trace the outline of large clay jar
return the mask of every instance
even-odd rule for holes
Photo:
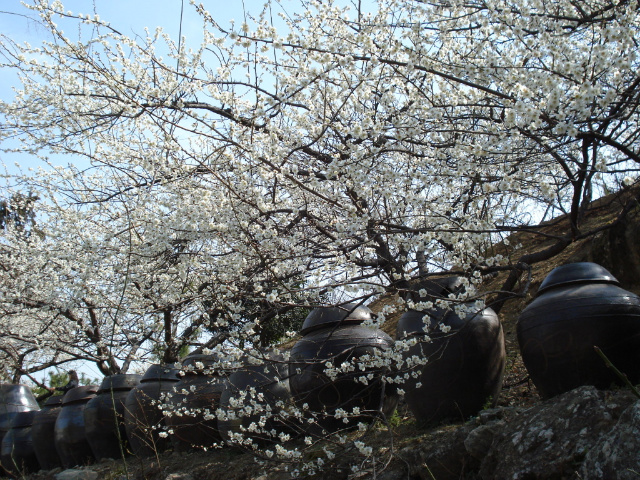
[[[45,403],[42,409],[35,414],[32,426],[32,434],[34,450],[40,466],[44,470],[49,470],[63,466],[55,446],[54,437],[55,424],[62,407],[63,395],[56,395],[48,398]]]
[[[0,444],[4,436],[9,429],[12,420],[16,413],[35,410],[39,410],[38,404],[30,388],[25,385],[15,384],[0,384]],[[3,472],[2,465],[0,465],[0,475]]]
[[[129,443],[134,453],[139,456],[151,456],[166,450],[171,444],[165,430],[164,416],[160,406],[163,398],[175,385],[179,381],[178,374],[179,370],[173,365],[151,365],[142,378],[139,385],[133,388],[129,393],[125,402],[125,425]]]
[[[183,451],[193,448],[210,448],[220,444],[222,439],[219,432],[216,411],[220,406],[220,399],[225,387],[225,375],[213,367],[219,357],[213,355],[195,354],[185,358],[182,363],[181,379],[175,385],[166,400],[165,419],[167,427],[171,433],[171,440],[176,450]]]
[[[93,461],[94,457],[85,432],[84,410],[88,402],[97,394],[98,386],[94,385],[75,387],[68,391],[63,398],[61,410],[56,420],[54,434],[56,449],[64,467],[68,468],[79,465],[87,465]]]
[[[339,307],[315,308],[306,318],[301,331],[303,336],[291,349],[289,370],[291,392],[297,406],[311,413],[320,427],[332,431],[370,421],[382,414],[389,416],[397,406],[397,394],[382,378],[388,372],[386,368],[367,366],[362,369],[355,364],[363,357],[375,358],[382,352],[393,347],[393,341],[385,332],[360,324],[371,319],[371,311],[366,307],[349,304]],[[354,370],[334,374],[331,368],[341,367],[344,362],[356,365]],[[343,409],[349,416],[346,423],[341,415]]]
[[[520,315],[517,326],[517,334],[523,360],[532,380],[543,397],[548,398],[583,385],[592,385],[603,390],[619,380],[612,371],[594,351],[594,346],[598,346],[617,368],[624,373],[633,384],[640,383],[640,297],[619,287],[618,281],[606,269],[594,263],[580,262],[557,267],[543,281],[534,300]]]
[[[254,364],[247,364],[230,375],[220,401],[224,417],[218,421],[219,429],[222,437],[228,444],[250,449],[254,446],[263,446],[274,442],[281,443],[284,439],[294,435],[299,422],[287,414],[291,399],[288,375],[288,366],[282,355],[270,355],[265,361],[261,359]]]
[[[41,409],[29,387],[25,385],[15,384],[0,384],[0,441],[9,428],[11,421],[15,413]]]
[[[403,388],[408,407],[420,425],[434,424],[446,419],[462,420],[474,415],[487,404],[495,404],[501,389],[506,356],[503,329],[496,313],[490,307],[479,311],[471,310],[464,318],[443,306],[422,311],[410,310],[402,315],[397,324],[397,340],[408,340],[410,347],[402,354],[407,366]],[[446,298],[447,288],[441,292]]]
[[[1,449],[1,463],[10,476],[19,477],[29,473],[37,471],[40,467],[33,447],[32,426],[33,419],[37,411],[32,409],[31,411],[19,412],[12,418],[9,429],[2,440]]]
[[[84,411],[85,427],[88,441],[96,459],[109,458],[121,458],[128,450],[128,445],[124,417],[126,399],[131,389],[138,385],[143,375],[129,374],[120,374],[106,377],[102,380],[97,396],[88,402]]]

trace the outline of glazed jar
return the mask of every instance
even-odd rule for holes
[[[194,448],[210,448],[219,444],[222,439],[219,432],[216,411],[220,406],[220,399],[225,387],[225,374],[214,367],[219,357],[212,355],[196,354],[187,356],[182,363],[181,378],[173,387],[166,400],[165,415],[165,420],[167,427],[171,433],[171,440],[176,450],[182,451]]]
[[[287,415],[287,408],[291,401],[291,395],[288,377],[288,366],[282,355],[270,355],[265,359],[256,359],[255,364],[247,364],[230,375],[220,401],[224,417],[218,420],[220,434],[227,444],[250,448],[254,445],[263,446],[273,442],[282,443],[283,435],[292,435],[299,424],[294,418]]]
[[[592,385],[603,390],[621,381],[594,351],[594,346],[598,346],[609,359],[634,384],[640,383],[640,297],[621,288],[615,277],[600,265],[588,262],[578,262],[557,267],[546,277],[540,286],[535,299],[521,313],[517,326],[517,335],[523,360],[532,380],[543,398],[548,398],[570,390],[582,385]]]
[[[37,410],[31,410],[23,412],[16,412],[11,421],[9,429],[2,440],[1,449],[1,459],[2,465],[9,475],[15,477],[21,477],[28,473],[37,471],[40,467],[33,448],[32,423]]]
[[[109,458],[119,458],[128,451],[128,445],[124,417],[126,399],[131,389],[138,385],[143,375],[129,374],[119,374],[105,377],[102,382],[96,396],[88,402],[84,410],[85,426],[87,438],[96,459]]]
[[[79,465],[87,465],[93,461],[94,457],[85,432],[84,410],[88,402],[97,394],[98,386],[93,385],[74,387],[63,396],[62,407],[55,423],[54,432],[55,445],[59,456],[64,467],[69,468]]]
[[[34,417],[32,427],[32,434],[34,450],[40,466],[44,470],[49,470],[63,466],[55,446],[54,437],[55,423],[62,407],[63,395],[56,395],[48,398],[43,407]]]
[[[17,413],[35,410],[39,410],[38,404],[31,390],[28,386],[19,384],[4,384],[0,383],[0,445],[6,433],[10,428],[10,424],[13,418]],[[0,474],[2,474],[3,469],[0,463]]]
[[[464,420],[480,411],[485,405],[494,405],[501,390],[506,356],[503,329],[496,313],[488,307],[478,311],[470,310],[463,319],[453,311],[443,308],[433,308],[423,311],[410,310],[402,315],[397,324],[397,340],[408,340],[410,347],[402,353],[406,365],[405,383],[400,387],[405,391],[406,403],[420,425],[434,424],[446,419]]]
[[[0,384],[0,441],[9,428],[10,423],[15,413],[35,410],[39,410],[40,408],[31,390],[28,386],[19,384]]]
[[[165,450],[171,443],[165,431],[164,415],[160,407],[163,396],[172,389],[179,379],[177,375],[180,370],[173,365],[161,365],[157,364],[151,366],[145,373],[137,386],[131,389],[125,401],[125,426],[129,443],[134,453],[139,456],[152,456]]]
[[[396,392],[382,379],[388,371],[387,367],[357,366],[358,361],[364,357],[375,359],[383,352],[392,348],[394,342],[384,331],[361,324],[371,320],[371,312],[367,307],[348,304],[337,307],[326,307],[314,309],[306,318],[301,331],[303,336],[291,349],[289,369],[291,393],[297,406],[313,415],[317,424],[324,430],[333,431],[354,426],[361,422],[369,422],[383,414],[389,416],[395,409],[397,402]],[[356,366],[352,371],[335,371],[346,363]],[[343,410],[348,417],[343,416]]]

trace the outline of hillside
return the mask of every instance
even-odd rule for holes
[[[543,402],[529,379],[518,350],[515,327],[519,313],[534,297],[542,280],[555,266],[578,261],[592,261],[603,265],[617,277],[624,288],[640,294],[640,188],[607,196],[594,202],[584,214],[583,232],[594,231],[593,235],[577,239],[552,260],[532,264],[530,272],[517,286],[517,295],[505,303],[499,314],[505,333],[508,358],[503,392],[496,408],[483,411],[477,418],[424,430],[417,427],[411,415],[402,403],[389,425],[376,425],[370,432],[367,443],[375,448],[376,463],[367,462],[353,447],[344,449],[332,463],[328,462],[313,478],[373,478],[386,480],[419,479],[439,480],[461,478],[473,479],[510,478],[522,474],[524,478],[609,478],[613,470],[617,478],[629,478],[636,464],[611,463],[598,457],[605,443],[611,451],[619,444],[630,445],[627,461],[640,463],[635,452],[640,451],[640,436],[628,432],[640,432],[640,403],[628,391],[598,392],[588,386]],[[76,478],[174,480],[216,479],[237,480],[244,479],[261,480],[290,478],[287,465],[275,463],[256,464],[253,454],[225,448],[218,451],[164,454],[155,459],[144,460],[128,458],[126,468],[122,461],[104,462],[79,471]],[[534,233],[518,233],[509,237],[508,245],[500,244],[492,247],[514,262],[524,254],[539,252],[553,244],[568,228],[568,218],[559,217],[536,228]],[[484,285],[490,305],[507,276],[506,272],[487,279]],[[33,480],[62,480],[57,471],[38,473],[25,478]],[[383,329],[393,336],[399,313],[389,318]],[[394,299],[384,296],[371,306],[377,312]],[[323,455],[319,445],[316,450],[306,450],[307,460]],[[349,466],[359,462],[362,470],[354,473]],[[566,411],[583,413],[567,420]],[[630,207],[623,219],[619,217],[626,205]]]

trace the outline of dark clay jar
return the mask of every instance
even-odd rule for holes
[[[619,287],[617,280],[606,269],[589,261],[558,266],[543,281],[538,291],[536,299],[523,310],[517,323],[517,336],[525,366],[542,397],[548,398],[570,390],[582,385],[592,385],[602,390],[620,381],[594,351],[594,346],[598,346],[617,368],[624,373],[633,384],[640,383],[640,297]]]
[[[417,342],[402,354],[405,361],[415,358],[426,360],[426,364],[411,364],[406,367],[409,377],[402,386],[407,404],[419,424],[424,425],[433,424],[446,419],[464,420],[480,411],[487,404],[494,405],[501,390],[506,355],[503,329],[496,313],[489,308],[476,312],[471,312],[463,319],[452,311],[436,308],[425,311],[411,310],[403,314],[397,325],[398,340],[407,339]],[[428,320],[429,328],[424,329]]]
[[[0,384],[0,441],[9,428],[12,419],[15,413],[35,410],[39,410],[40,408],[33,394],[28,386],[16,384]]]
[[[220,401],[222,410],[225,414],[225,418],[218,421],[219,428],[222,438],[229,444],[234,444],[251,448],[253,444],[260,446],[275,442],[282,443],[281,434],[291,435],[295,432],[297,423],[291,418],[284,417],[285,407],[291,400],[291,395],[288,378],[288,367],[282,356],[269,358],[265,363],[244,366],[229,377]],[[245,411],[244,406],[250,407],[251,411]]]
[[[372,358],[393,347],[393,340],[383,331],[361,325],[363,321],[372,318],[369,308],[346,305],[342,307],[319,308],[312,311],[304,322],[302,332],[304,336],[295,344],[291,351],[289,368],[291,393],[298,408],[307,408],[315,417],[317,422],[323,429],[332,430],[355,426],[359,422],[367,422],[383,414],[388,416],[392,414],[397,404],[397,394],[382,378],[387,371],[382,368],[367,367],[362,371],[357,365],[354,371],[337,373],[334,379],[330,378],[325,371],[328,361],[335,367],[340,367],[344,362],[357,363],[357,359],[367,355]],[[346,424],[343,419],[334,417],[338,408],[349,413],[349,420]],[[373,375],[371,379],[364,383],[359,380],[369,374]],[[353,408],[359,408],[362,415],[353,415]]]
[[[165,422],[171,433],[171,440],[176,450],[183,451],[193,448],[209,448],[221,443],[222,439],[219,432],[216,411],[220,406],[220,399],[225,387],[225,376],[212,368],[218,357],[209,355],[198,354],[186,357],[182,363],[183,369],[179,382],[175,384],[166,402]]]
[[[39,470],[40,467],[33,448],[32,431],[32,425],[33,419],[37,411],[33,410],[24,412],[17,412],[12,419],[9,429],[2,440],[1,449],[1,460],[3,466],[10,476],[19,477],[25,474]]]
[[[61,410],[56,420],[54,434],[56,449],[64,467],[69,468],[78,465],[87,465],[93,461],[94,457],[85,432],[84,410],[87,404],[96,394],[99,386],[93,385],[75,387],[68,391],[63,398]]]
[[[56,421],[62,407],[63,395],[56,395],[48,398],[43,407],[34,417],[32,427],[32,433],[34,450],[40,466],[44,470],[49,470],[63,466],[57,452],[54,441],[54,431]]]
[[[130,390],[138,385],[143,375],[129,374],[121,374],[104,377],[97,395],[87,403],[84,411],[85,427],[88,441],[96,459],[109,458],[120,458],[128,449],[126,430],[124,422],[125,402]]]
[[[0,384],[0,443],[9,429],[12,419],[17,413],[35,410],[39,410],[38,404],[30,388],[25,385],[13,384]],[[3,473],[2,465],[0,465],[0,474]]]
[[[170,440],[164,433],[165,422],[163,413],[160,408],[161,398],[172,389],[179,379],[177,375],[179,371],[174,365],[152,365],[143,376],[139,384],[130,391],[125,402],[125,425],[129,444],[136,455],[141,456],[151,456],[167,449],[170,445]]]

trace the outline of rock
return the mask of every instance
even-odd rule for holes
[[[615,427],[623,411],[634,402],[634,397],[627,391],[612,392],[598,391],[595,387],[584,386],[545,401],[523,412],[512,421],[505,424],[501,431],[494,436],[490,450],[482,461],[480,469],[480,476],[483,480],[513,478],[527,478],[528,480],[571,477],[590,451]]]
[[[468,435],[476,426],[472,424],[466,424],[458,427],[451,427],[435,431],[427,436],[424,441],[414,446],[407,447],[400,451],[400,457],[407,463],[409,478],[418,478],[422,480],[431,480],[435,478],[439,480],[456,480],[465,477],[466,473],[478,469],[478,461],[469,454],[465,447],[464,442]]]
[[[94,471],[86,469],[67,469],[55,475],[54,478],[57,480],[97,480],[98,476],[98,473]]]
[[[598,479],[608,479],[615,478],[621,480],[631,479],[638,480],[640,473],[640,401],[637,401],[623,412],[614,428],[604,435],[586,455],[580,471],[581,478]]]
[[[503,428],[506,423],[501,421],[486,425],[482,425],[472,430],[464,441],[464,446],[468,453],[476,459],[481,460],[485,458],[491,449],[494,440],[499,430]]]
[[[190,474],[180,473],[174,473],[167,475],[164,480],[194,480],[192,476]]]

